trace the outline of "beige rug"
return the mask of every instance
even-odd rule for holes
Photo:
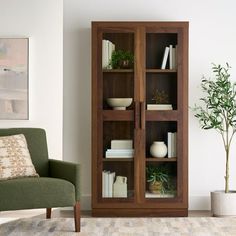
[[[74,222],[72,218],[54,218],[48,220],[33,217],[35,218],[29,218],[21,219],[0,225],[0,236],[42,236],[46,236],[50,235],[57,236],[77,235],[84,236],[236,236],[236,218],[224,218],[202,217],[174,218],[81,218],[81,233],[77,233],[73,232],[74,228]]]

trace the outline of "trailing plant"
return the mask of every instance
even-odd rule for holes
[[[161,184],[161,192],[164,193],[169,189],[170,185],[170,180],[169,171],[167,167],[168,166],[162,165],[156,166],[152,165],[148,165],[146,168],[147,182],[152,183],[150,184],[155,184],[156,182],[160,182]]]
[[[117,50],[118,51],[113,51],[111,59],[110,64],[113,69],[118,69],[122,68],[122,63],[125,61],[127,61],[129,67],[133,66],[134,60],[134,55],[130,52],[129,51]]]
[[[201,128],[206,129],[214,129],[221,135],[224,147],[225,153],[226,162],[225,171],[225,193],[229,193],[229,165],[230,149],[233,137],[236,131],[236,83],[230,82],[230,76],[229,71],[230,67],[227,62],[225,67],[218,65],[213,64],[212,70],[214,74],[214,78],[207,79],[204,77],[202,78],[201,85],[202,90],[205,95],[204,97],[200,98],[202,105],[197,105],[193,108],[195,115],[199,120]]]

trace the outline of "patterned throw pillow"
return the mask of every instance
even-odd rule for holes
[[[0,137],[0,180],[4,180],[9,179],[21,177],[35,176],[39,176],[36,172],[32,162],[25,137],[23,134],[18,134],[20,135],[4,136]]]

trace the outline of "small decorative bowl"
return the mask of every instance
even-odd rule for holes
[[[107,102],[109,106],[113,108],[113,110],[126,110],[126,106],[127,107],[131,105],[133,100],[132,98],[107,98]]]

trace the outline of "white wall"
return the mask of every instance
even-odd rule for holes
[[[63,92],[63,16],[63,0],[0,0],[0,6],[1,10],[0,19],[0,37],[29,37],[29,44],[30,48],[29,53],[29,112],[30,120],[12,121],[0,121],[0,127],[40,127],[46,129],[48,142],[49,154],[51,158],[58,159],[62,159],[62,126]]]
[[[199,85],[202,74],[210,75],[211,62],[220,63],[229,62],[232,66],[232,76],[236,81],[236,29],[235,25],[236,19],[236,2],[232,0],[227,1],[215,0],[201,0],[197,1],[181,0],[177,1],[167,0],[128,0],[113,1],[105,0],[96,1],[90,0],[64,0],[64,115],[64,159],[82,163],[82,208],[89,208],[88,200],[91,194],[91,168],[91,100],[91,41],[90,37],[91,21],[105,20],[162,21],[189,21],[190,25],[189,38],[189,104],[192,105],[196,102],[200,95]],[[198,122],[189,111],[189,189],[190,209],[209,209],[209,191],[217,189],[223,189],[224,179],[224,154],[221,139],[214,131],[204,131],[200,130]],[[232,167],[231,176],[231,187],[236,189],[236,171]],[[234,142],[231,154],[232,158],[231,167],[236,166],[236,160],[233,160],[236,154],[235,142]]]

